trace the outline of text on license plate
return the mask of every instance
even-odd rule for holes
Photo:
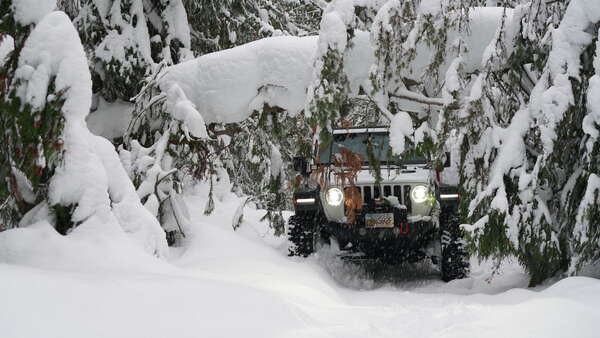
[[[392,213],[381,213],[377,214],[366,214],[365,217],[365,223],[367,227],[394,227],[394,214]]]

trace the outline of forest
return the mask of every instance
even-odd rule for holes
[[[186,267],[199,257],[229,257],[245,248],[258,252],[250,263],[263,260],[285,266],[299,263],[298,257],[287,257],[291,219],[303,181],[296,162],[299,157],[320,164],[317,152],[336,142],[336,129],[384,127],[389,131],[389,153],[402,159],[429,158],[427,169],[457,190],[456,223],[471,265],[470,276],[448,283],[462,289],[469,280],[474,292],[508,291],[503,285],[549,291],[561,283],[574,283],[592,295],[599,288],[600,231],[600,2],[596,0],[4,0],[0,1],[0,195],[0,291],[27,279],[15,271],[13,284],[1,285],[13,265],[53,270],[146,272],[171,274],[172,265]],[[322,269],[337,283],[373,287],[370,272],[334,259],[328,250],[315,253],[298,271]],[[587,312],[581,337],[593,337],[591,326],[600,314],[577,308],[572,314]],[[9,337],[38,337],[13,320]],[[380,181],[384,166],[370,158],[369,174]],[[263,253],[265,244],[241,242],[258,235],[278,252]],[[534,338],[553,330],[548,321],[540,319]],[[249,320],[224,336],[241,333],[256,322]],[[411,331],[413,336],[440,336],[440,332]],[[126,330],[109,336],[138,336]],[[345,154],[340,167],[353,167]],[[261,336],[285,336],[275,329]],[[323,180],[317,165],[311,177]],[[80,288],[68,281],[63,288]],[[240,265],[241,277],[250,274]],[[298,336],[320,336],[297,331]],[[342,331],[331,331],[331,336],[342,336]],[[576,278],[591,278],[585,285]],[[318,286],[319,293],[331,286]]]

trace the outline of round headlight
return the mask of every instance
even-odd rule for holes
[[[326,199],[327,203],[333,206],[337,206],[341,204],[343,202],[344,196],[343,191],[338,188],[334,188],[327,189],[326,195]]]
[[[421,185],[417,185],[412,188],[410,195],[413,202],[418,204],[424,202],[428,199],[429,195],[429,188],[425,186]]]

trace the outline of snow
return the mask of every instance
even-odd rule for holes
[[[405,138],[410,137],[414,134],[414,130],[412,120],[409,114],[403,111],[399,111],[398,113],[393,116],[390,125],[390,145],[394,154],[402,154],[405,149]]]
[[[472,73],[482,69],[482,64],[489,56],[490,50],[488,46],[493,40],[496,35],[497,30],[501,24],[503,15],[506,14],[506,21],[505,25],[508,27],[519,27],[512,20],[513,14],[511,10],[500,7],[472,7],[469,12],[469,28],[467,32],[460,32],[455,29],[449,30],[447,38],[448,43],[447,50],[450,50],[451,45],[456,39],[461,38],[466,49],[462,56],[461,65],[463,73]],[[403,74],[405,77],[420,81],[430,63],[434,53],[425,41],[416,44],[416,55],[415,59]],[[452,66],[453,58],[447,58],[446,62],[440,67],[439,72],[440,76],[444,76],[445,72]],[[506,33],[506,41],[512,41],[516,32],[510,29]]]
[[[207,138],[208,136],[203,118],[197,110],[195,106],[186,96],[182,89],[177,84],[173,83],[167,91],[166,98],[167,96],[166,105],[167,111],[174,119],[182,122],[182,128],[185,134],[189,137],[188,133],[197,138]]]
[[[53,11],[56,7],[56,0],[12,0],[12,9],[14,13],[15,20],[19,23],[23,25],[28,25],[37,23],[49,13]]]
[[[67,16],[62,12],[54,12],[47,15],[35,28],[27,40],[20,55],[18,68],[16,72],[17,77],[27,82],[27,86],[21,86],[17,93],[23,101],[31,103],[34,108],[40,108],[45,104],[48,86],[52,75],[56,75],[55,84],[57,92],[63,90],[67,92],[63,108],[67,120],[83,118],[88,113],[91,102],[91,78],[89,74],[87,60],[78,36]]]
[[[9,35],[4,35],[0,40],[0,67],[3,66],[4,62],[6,62],[5,58],[9,55],[8,54],[14,50],[14,39]]]
[[[370,68],[374,61],[373,49],[367,32],[356,30],[351,47],[346,46],[346,29],[345,22],[354,18],[353,5],[362,1],[335,1],[328,8],[321,24],[320,37],[301,37],[281,36],[262,39],[234,48],[201,56],[201,57],[169,67],[166,75],[160,81],[162,90],[166,92],[174,83],[178,85],[200,113],[205,123],[219,122],[224,123],[238,122],[247,118],[253,111],[261,109],[264,104],[280,107],[294,115],[303,110],[307,99],[307,91],[312,82],[313,72],[320,67],[313,64],[316,55],[320,55],[329,48],[335,48],[344,51],[345,69],[353,95],[357,94],[360,86],[368,80]],[[494,35],[504,12],[499,8],[475,8],[470,15],[471,33],[464,37],[468,50],[463,57],[462,68],[463,72],[472,72],[481,68],[482,54]],[[429,63],[428,55],[432,52],[423,44],[418,44],[417,49],[417,57],[405,77],[411,78],[416,76],[418,81]],[[449,41],[453,41],[459,34],[452,31],[449,35]],[[450,64],[441,68],[442,75]],[[512,12],[506,11],[509,17]]]
[[[108,34],[96,48],[95,52],[95,56],[104,62],[109,63],[117,61],[120,65],[122,71],[133,66],[130,59],[126,54],[126,50],[137,50],[141,54],[141,58],[148,64],[153,64],[153,60],[151,56],[150,42],[150,38],[146,21],[141,18],[145,18],[142,0],[132,0],[128,13],[121,13],[121,1],[114,1],[110,10],[110,26],[119,28],[109,30]],[[125,22],[124,17],[132,18],[137,16],[138,20],[135,26],[131,23]],[[107,10],[107,4],[100,0],[99,11]]]
[[[166,7],[164,14],[166,18],[167,24],[167,28],[170,38],[174,38],[179,40],[185,48],[189,49],[191,45],[190,28],[188,23],[187,14],[184,6],[182,0],[178,0],[174,1],[169,1]],[[168,41],[166,45],[169,45]]]
[[[292,114],[298,113],[303,107],[306,87],[309,80],[316,37],[273,37],[260,40],[235,48],[205,55],[193,60],[170,67],[161,82],[161,89],[166,90],[176,82],[199,110],[206,123],[217,122],[237,122],[245,119],[255,109],[262,108],[263,103],[284,108]]]
[[[64,237],[53,228],[47,203],[36,206],[20,223],[21,228],[0,232],[0,323],[3,338],[54,337],[277,337],[545,337],[597,338],[600,280],[575,276],[528,290],[529,277],[515,261],[506,260],[498,269],[490,262],[473,262],[470,277],[448,283],[439,282],[435,269],[428,265],[389,267],[345,263],[335,256],[340,248],[326,246],[308,259],[287,257],[288,243],[260,220],[264,213],[233,194],[227,177],[214,184],[215,210],[211,215],[204,215],[206,185],[187,189],[187,196],[170,195],[175,214],[183,216],[186,235],[181,247],[167,249],[163,231],[156,219],[159,196],[154,195],[156,180],[167,173],[160,168],[170,131],[165,132],[156,148],[143,148],[136,143],[119,158],[112,144],[100,135],[113,138],[122,136],[132,109],[127,102],[108,103],[99,99],[96,112],[88,116],[92,100],[92,84],[84,49],[67,15],[53,11],[54,1],[14,0],[18,20],[37,24],[24,45],[16,74],[21,83],[16,94],[37,109],[48,102],[48,84],[54,78],[57,90],[64,90],[64,159],[49,187],[50,204],[74,205],[76,227]],[[347,48],[346,28],[355,18],[354,6],[368,0],[333,1],[327,8],[321,31],[335,32],[326,38],[273,37],[202,57],[171,67],[161,82],[167,110],[188,136],[206,138],[206,122],[238,122],[266,104],[281,107],[294,115],[304,108],[317,49],[341,47],[353,94],[367,78],[374,54],[367,33],[356,30],[352,48]],[[572,0],[572,4],[586,4],[568,12],[554,40],[558,50],[550,56],[553,88],[537,88],[538,102],[557,120],[570,98],[563,90],[581,62],[574,55],[590,39],[579,30],[583,22],[598,21],[583,9],[600,11],[600,5],[591,0]],[[491,207],[510,214],[502,177],[511,170],[521,170],[519,189],[527,188],[536,169],[525,168],[523,139],[535,109],[521,109],[507,128],[484,132],[484,137],[501,149],[490,173],[490,184],[478,198],[495,194]],[[469,52],[452,63],[445,89],[459,90],[458,73],[459,67],[479,67],[486,58],[481,57],[498,22],[498,9],[474,10],[473,28],[481,14],[482,30],[474,29]],[[400,111],[391,121],[391,147],[399,154],[404,148],[405,135],[422,139],[429,129],[424,123],[415,131],[409,114]],[[145,25],[127,26],[123,34],[110,33],[103,45],[115,53],[132,42],[134,34],[148,34]],[[149,179],[136,191],[121,161],[127,166],[152,166]],[[591,174],[577,218],[581,221],[586,206],[594,203],[600,187],[600,177]],[[586,133],[596,138],[600,109],[592,94],[588,96],[589,114],[584,125]],[[111,9],[107,1],[96,0],[99,10],[111,15],[112,20],[122,20],[119,0]],[[282,171],[282,154],[273,147],[270,160],[273,177]],[[170,37],[189,37],[189,29],[170,21]],[[172,1],[169,18],[182,17],[181,1]],[[438,1],[422,1],[420,11],[435,12]],[[471,100],[481,96],[481,76],[471,90]],[[487,216],[475,224],[462,226],[467,230],[483,229]],[[590,81],[590,94],[598,90],[598,75]],[[132,12],[140,14],[142,1],[133,1]],[[574,230],[582,241],[586,229],[578,225]],[[552,97],[561,99],[559,106],[548,100]],[[138,197],[149,195],[144,207]],[[148,155],[157,150],[156,161]],[[540,209],[549,214],[540,200]],[[552,129],[544,134],[551,139]],[[594,67],[600,69],[598,56]]]
[[[110,140],[123,137],[126,132],[132,117],[134,105],[131,103],[119,100],[112,102],[107,102],[101,97],[99,97],[96,109],[87,116],[87,125],[91,132],[96,135],[104,137]]]
[[[547,65],[542,80],[538,81],[531,95],[530,106],[532,117],[540,119],[540,137],[543,143],[544,153],[548,154],[552,152],[556,135],[556,126],[562,119],[568,107],[574,103],[570,77],[579,79],[581,64],[580,56],[583,51],[592,41],[592,35],[588,32],[588,28],[600,21],[600,3],[594,0],[575,0],[570,3],[558,28],[552,32],[552,49],[549,55]],[[590,126],[587,119],[585,125]],[[594,83],[592,79],[592,90]]]
[[[63,135],[63,156],[61,164],[50,181],[48,196],[50,205],[74,206],[72,221],[79,225],[73,233],[88,233],[94,236],[103,229],[121,229],[142,249],[152,254],[162,256],[166,255],[166,242],[164,233],[157,221],[141,204],[131,181],[127,175],[112,144],[108,140],[92,134],[87,128],[85,120],[92,102],[92,83],[86,56],[77,33],[66,13],[56,11],[46,15],[36,26],[26,41],[20,55],[16,76],[20,80],[16,94],[36,108],[40,108],[46,103],[49,80],[54,77],[56,92],[62,91],[64,101],[62,109],[65,120]]]
[[[276,146],[272,145],[271,148],[271,154],[270,163],[271,161],[270,167],[271,175],[274,179],[275,178],[280,175],[283,169],[283,161],[281,152],[280,152]]]
[[[370,33],[360,30],[356,30],[352,41],[353,45],[349,49],[344,59],[344,67],[350,86],[351,93],[355,95],[359,93],[360,86],[368,87],[365,84],[369,76],[370,66],[375,62],[374,49],[370,40]]]
[[[204,55],[198,58],[169,67],[166,74],[160,81],[161,90],[166,91],[174,84],[178,85],[200,113],[205,123],[220,122],[225,123],[238,122],[247,118],[253,111],[262,109],[265,104],[285,109],[292,116],[303,110],[313,70],[313,64],[318,37],[303,37],[281,36],[262,39],[231,49]],[[344,62],[353,68],[348,72],[351,87],[356,94],[360,85],[367,80],[373,52],[367,32],[357,32],[353,47],[349,49],[348,57]]]
[[[53,337],[141,337],[284,337],[482,337],[560,337],[591,338],[597,336],[597,325],[600,315],[596,310],[600,297],[600,280],[575,276],[537,289],[525,289],[529,279],[514,263],[503,266],[489,284],[487,270],[476,268],[470,278],[445,284],[429,274],[423,277],[403,276],[404,270],[390,271],[386,277],[371,278],[362,268],[341,263],[327,247],[309,259],[291,258],[285,255],[287,242],[274,236],[267,225],[259,221],[264,211],[247,208],[242,226],[235,233],[227,220],[241,201],[230,193],[217,203],[212,216],[203,216],[201,208],[192,208],[193,230],[183,248],[174,248],[168,263],[131,249],[125,238],[112,231],[110,237],[97,232],[95,241],[91,236],[59,236],[46,224],[0,232],[0,288],[2,295],[0,306],[0,325],[4,338]],[[188,206],[204,206],[205,196],[187,196]]]

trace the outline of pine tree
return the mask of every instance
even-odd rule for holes
[[[129,101],[141,90],[143,81],[158,63],[174,64],[193,57],[187,16],[182,0],[112,0],[104,2],[81,0],[78,11],[72,10],[76,15],[73,20],[77,27],[87,52],[91,60],[91,68],[94,80],[94,92],[99,94],[107,101],[111,102],[117,100]],[[68,6],[68,0],[63,7],[77,7],[72,5]]]
[[[280,108],[265,106],[260,112],[256,111],[251,117],[240,123],[228,126],[229,130],[236,128],[236,132],[231,139],[231,143],[228,147],[227,156],[233,160],[227,168],[235,190],[244,195],[250,196],[244,203],[253,202],[258,209],[267,210],[264,219],[268,220],[276,235],[284,234],[284,220],[281,211],[291,208],[291,188],[293,184],[289,166],[295,156],[304,155],[308,157],[310,150],[310,143],[308,126],[301,115],[292,117]]]
[[[471,73],[466,70],[465,57],[471,49],[460,36],[468,36],[472,27],[468,15],[476,5],[485,4],[478,1],[428,3],[426,8],[419,2],[391,0],[381,7],[371,29],[375,47],[376,62],[371,74],[371,94],[379,110],[391,116],[392,146],[398,154],[415,146],[417,150],[432,153],[439,159],[446,150],[452,150],[458,159],[462,201],[461,216],[464,223],[470,223],[471,247],[480,257],[500,260],[505,257],[515,255],[531,274],[531,286],[567,268],[571,253],[576,251],[584,262],[596,257],[592,248],[597,238],[595,227],[583,214],[594,215],[594,184],[594,176],[582,168],[591,167],[580,158],[589,159],[589,155],[582,154],[584,133],[580,127],[585,114],[585,103],[589,77],[593,74],[591,46],[581,49],[582,69],[573,76],[571,107],[560,112],[560,120],[548,119],[553,114],[539,107],[540,97],[545,90],[571,93],[571,86],[554,84],[555,78],[561,79],[560,71],[551,69],[552,60],[562,62],[557,51],[553,59],[548,37],[551,27],[558,27],[569,3],[534,1],[511,10],[506,7],[517,5],[519,1],[499,1],[505,7],[495,38],[485,51],[483,67]],[[435,110],[402,111],[408,100],[439,107],[439,116]],[[345,95],[348,91],[338,86],[344,78],[326,78],[325,86]],[[416,56],[417,51],[423,52],[424,45],[432,55],[425,65]],[[328,52],[334,66],[339,65],[344,55]],[[347,97],[338,95],[337,106],[336,112]],[[577,238],[579,242],[572,241],[575,218]],[[336,118],[323,114],[323,124]],[[583,48],[574,42],[567,42],[576,50]],[[335,75],[340,77],[343,69],[337,69]],[[327,112],[326,105],[315,110]],[[583,199],[585,207],[577,208]],[[327,93],[325,87],[317,93]]]
[[[133,119],[125,137],[125,147],[120,147],[120,156],[137,190],[139,198],[149,211],[157,218],[169,236],[170,244],[174,244],[178,237],[184,237],[189,227],[189,216],[187,209],[180,196],[183,192],[183,185],[186,178],[192,178],[191,182],[206,179],[215,169],[211,161],[209,152],[216,144],[207,139],[206,127],[200,114],[178,86],[174,85],[164,94],[158,88],[158,80],[165,70],[166,63],[162,63],[155,73],[146,79],[144,88],[135,99],[136,103]]]
[[[585,138],[581,126],[586,113],[585,105],[588,81],[592,74],[593,43],[598,37],[587,35],[590,42],[575,41],[565,37],[561,25],[571,25],[585,2],[557,3],[534,1],[514,9],[512,21],[522,23],[517,33],[511,32],[511,25],[504,23],[498,30],[496,38],[488,48],[486,65],[456,116],[445,113],[440,135],[449,135],[449,129],[455,133],[460,149],[461,186],[463,190],[463,221],[474,225],[467,227],[472,237],[472,245],[480,257],[499,259],[508,256],[515,255],[531,275],[530,285],[537,285],[547,278],[567,270],[573,252],[588,252],[581,256],[587,262],[594,257],[589,248],[583,251],[581,242],[573,241],[572,231],[577,218],[581,201],[589,201],[593,211],[593,199],[584,198],[588,177],[594,178],[582,168],[587,168],[582,151]],[[556,109],[542,103],[548,95],[555,97]],[[584,21],[578,25],[583,32],[592,24]],[[552,26],[553,44],[549,46],[547,37]],[[571,263],[573,273],[580,267]],[[586,225],[582,227],[576,229],[594,229]],[[564,55],[564,50],[569,50],[572,55]],[[566,81],[566,74],[572,77]],[[572,61],[582,59],[581,63]]]
[[[298,122],[299,117],[290,117],[280,108],[266,106],[256,111],[248,120],[227,125],[215,124],[209,126],[215,139],[207,144],[212,162],[205,178],[210,181],[209,203],[204,210],[208,213],[213,212],[212,188],[215,178],[223,176],[225,170],[235,192],[241,195],[251,196],[242,204],[252,203],[266,211],[265,217],[278,234],[283,233],[283,219],[281,211],[290,208],[290,164],[293,157],[308,152],[306,126]],[[255,1],[242,0],[220,1],[188,1],[184,3],[189,14],[192,31],[192,44],[194,51],[200,54],[208,53],[240,45],[261,38],[276,35],[304,35],[316,32],[324,3],[320,1],[296,1],[292,2],[263,0]]]
[[[290,1],[270,0],[188,0],[183,3],[189,15],[192,32],[192,49],[200,54],[208,53],[230,48],[266,37],[277,35],[304,35],[316,32],[322,9],[323,1],[313,0]]]
[[[378,10],[383,1],[362,2],[358,1],[332,1],[324,12],[322,18],[314,72],[315,76],[311,85],[308,90],[307,105],[308,122],[319,139],[322,145],[328,144],[331,140],[331,126],[339,124],[349,116],[351,108],[351,92],[350,83],[344,65],[344,60],[353,43],[355,36],[355,30],[367,30],[372,23]],[[345,11],[346,6],[351,6],[352,11]]]
[[[62,133],[64,121],[61,109],[64,102],[62,98],[63,90],[56,88],[55,76],[49,78],[46,87],[36,92],[33,87],[29,89],[28,84],[36,69],[20,65],[20,54],[37,20],[28,20],[16,17],[10,1],[4,1],[0,6],[0,13],[4,13],[0,20],[0,30],[14,39],[14,49],[0,69],[0,78],[3,82],[0,86],[0,125],[4,131],[1,138],[2,144],[0,159],[0,174],[3,182],[0,186],[0,228],[8,228],[15,227],[24,215],[47,198],[49,182],[61,160],[62,142]]]
[[[87,129],[85,121],[92,102],[92,82],[85,53],[75,28],[66,14],[58,11],[51,12],[54,8],[54,2],[47,2],[48,13],[25,11],[18,6],[30,4],[16,1],[14,20],[3,21],[17,39],[17,43],[8,67],[2,70],[9,76],[8,87],[2,93],[0,100],[3,112],[0,118],[0,124],[8,130],[2,137],[7,146],[2,148],[2,174],[6,174],[9,185],[8,191],[1,191],[8,202],[3,205],[9,209],[3,215],[15,216],[19,226],[26,226],[37,223],[53,226],[60,234],[67,235],[81,227],[89,231],[95,227],[116,230],[120,229],[151,254],[163,257],[166,247],[164,235],[158,223],[140,203],[132,184],[128,178],[111,143],[104,138],[94,135]],[[19,37],[20,30],[25,27],[28,37]],[[32,19],[27,16],[31,13],[44,14]]]
[[[576,183],[568,194],[568,199],[566,203],[570,211],[573,233],[573,239],[570,247],[573,257],[570,266],[570,273],[576,273],[586,264],[596,262],[600,259],[600,221],[599,196],[600,182],[599,177],[600,145],[598,139],[600,122],[599,118],[600,106],[598,102],[600,91],[600,45],[598,41],[599,31],[595,38],[596,49],[593,64],[596,73],[590,78],[586,95],[587,113],[582,122],[582,129],[585,134],[582,140],[581,171],[577,171],[569,180]]]
[[[74,20],[91,61],[91,66],[94,82],[94,92],[98,93],[109,102],[119,99],[127,101],[138,93],[141,88],[141,84],[153,64],[149,32],[144,7],[142,0],[117,0],[102,2],[83,0],[80,12]]]

